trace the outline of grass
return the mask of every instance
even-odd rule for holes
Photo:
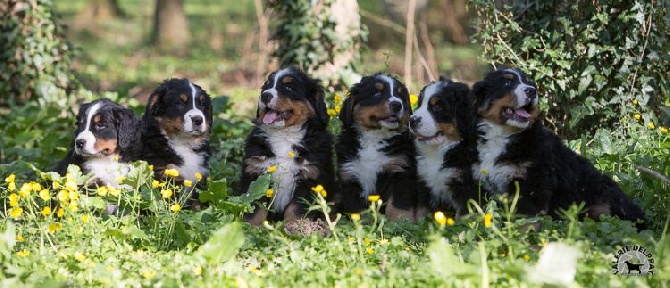
[[[250,60],[242,53],[245,34],[254,22],[252,1],[185,1],[197,39],[206,35],[220,12],[232,19],[217,28],[227,41],[220,50],[200,41],[186,57],[165,54],[144,46],[151,10],[144,1],[120,1],[129,18],[104,24],[89,30],[75,27],[74,16],[84,7],[86,0],[58,1],[58,7],[71,25],[71,38],[80,49],[76,70],[88,88],[55,102],[33,103],[11,109],[13,116],[0,118],[5,134],[0,140],[0,277],[0,287],[66,286],[313,287],[534,287],[544,285],[531,279],[563,275],[563,268],[576,267],[573,287],[669,287],[670,278],[670,241],[667,236],[670,187],[666,183],[634,168],[638,164],[666,174],[670,173],[670,133],[649,129],[630,115],[621,115],[624,130],[598,133],[593,139],[568,141],[569,146],[595,162],[598,168],[617,179],[619,185],[647,211],[651,229],[637,233],[630,223],[612,219],[576,221],[577,207],[565,212],[563,218],[514,218],[507,200],[481,207],[472,204],[472,213],[454,223],[431,215],[416,223],[386,221],[376,203],[358,217],[346,214],[332,220],[328,237],[313,236],[301,237],[285,233],[282,222],[255,228],[240,222],[240,213],[250,208],[249,202],[265,195],[265,186],[259,185],[246,196],[232,196],[239,174],[244,138],[250,129],[257,86],[231,80]],[[65,154],[72,136],[70,132],[77,103],[105,96],[142,112],[142,97],[165,77],[193,77],[216,97],[214,103],[213,151],[208,191],[201,191],[210,201],[210,207],[202,211],[178,210],[175,205],[182,205],[175,195],[184,189],[170,181],[155,183],[148,165],[138,162],[124,182],[133,188],[121,190],[95,190],[82,187],[88,177],[74,168],[64,177],[46,171]],[[652,252],[656,274],[644,277],[626,277],[612,273],[613,254],[626,245],[640,245]],[[390,59],[401,58],[393,46],[366,52],[370,72],[395,68]],[[556,242],[575,248],[579,257],[577,262],[551,266],[538,265],[552,259],[541,251],[558,248]],[[440,67],[460,67],[476,53],[467,48],[444,45],[441,55],[460,55],[451,61],[440,61]],[[120,204],[128,212],[117,216],[102,214],[106,202]],[[313,208],[324,210],[323,198],[316,196]],[[540,223],[541,230],[528,230],[529,223]],[[121,38],[116,31],[127,31]]]

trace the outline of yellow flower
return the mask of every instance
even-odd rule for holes
[[[159,186],[160,188],[160,182],[157,180],[153,180],[151,186],[154,189],[158,188]]]
[[[74,257],[77,261],[82,262],[87,258],[84,253],[79,252],[75,252],[73,256],[74,256]]]
[[[230,131],[226,133],[226,137],[228,138],[231,138],[233,136],[232,131],[231,133]]]
[[[190,180],[184,180],[184,183],[183,183],[185,187],[191,187],[193,184],[194,183]]]
[[[52,184],[52,188],[54,189],[58,189],[60,187],[60,183],[57,181],[53,181]]]
[[[68,197],[68,192],[65,190],[60,190],[57,194],[57,198],[60,202],[64,202],[68,200],[69,196]]]
[[[371,243],[369,238],[365,237],[364,239],[363,237],[363,241],[366,246],[369,246],[370,244]]]
[[[151,171],[155,170],[154,169],[154,168],[153,164],[149,164],[151,165],[148,165],[148,169]]]
[[[31,191],[31,185],[28,183],[24,183],[19,190],[19,193],[18,193],[20,197],[25,198],[29,196]]]
[[[16,241],[19,242],[24,242],[25,240],[25,239],[22,235],[18,234],[17,236],[16,234]]]
[[[109,191],[107,187],[108,186],[99,186],[96,190],[97,195],[102,197],[106,196]]]
[[[26,257],[26,256],[30,255],[30,251],[26,250],[22,250],[15,253],[17,254],[17,255],[22,257]]]
[[[375,250],[373,247],[368,247],[366,250],[367,254],[371,254],[370,255],[374,254]]]
[[[320,184],[319,184],[316,186],[311,188],[312,191],[316,193],[321,195],[322,197],[326,197],[327,195],[327,193],[323,186]]]
[[[648,128],[651,129],[655,129],[655,124],[653,122],[649,122],[648,124]]]
[[[439,211],[438,211],[434,213],[434,218],[437,223],[441,226],[443,226],[446,224],[447,220],[443,212]]]
[[[668,128],[662,127],[660,127],[660,131],[666,133],[668,132]]]
[[[202,275],[203,271],[203,268],[200,266],[194,266],[192,270],[195,275],[198,276]]]
[[[452,226],[456,223],[455,222],[453,218],[449,217],[448,219],[447,217],[446,223],[447,225]]]
[[[175,178],[179,176],[179,171],[175,169],[166,169],[164,172],[164,173],[166,176]]]
[[[383,239],[382,239],[378,241],[380,245],[385,245],[389,243],[389,240],[385,238]]]
[[[42,209],[41,214],[45,217],[49,216],[51,213],[52,212],[50,207],[48,206],[44,206]]]
[[[118,162],[119,161],[119,157],[120,156],[116,155],[113,157],[114,161]]]
[[[335,93],[333,99],[334,102],[337,103],[341,102],[342,100],[342,99],[339,93]]]
[[[370,202],[376,202],[380,199],[380,195],[377,194],[367,195],[367,200]]]
[[[173,194],[173,193],[172,189],[163,189],[160,191],[160,195],[161,194],[163,198],[171,198]]]
[[[40,183],[32,181],[32,182],[29,183],[29,184],[31,188],[31,190],[36,192],[42,190],[42,187]]]
[[[173,212],[179,212],[182,208],[180,204],[173,204],[172,206],[171,204],[170,210]]]
[[[68,198],[72,200],[77,200],[79,199],[79,195],[78,191],[69,191],[68,194]]]
[[[413,106],[418,103],[418,99],[419,99],[417,95],[415,94],[411,94],[409,95],[410,105]]]
[[[273,196],[274,194],[274,190],[270,188],[271,189],[267,189],[265,193],[265,196],[269,198]]]
[[[65,212],[64,209],[60,208],[57,211],[57,217],[61,218],[63,217]]]
[[[68,207],[71,211],[75,212],[78,211],[78,201],[74,199],[72,199],[68,205]]]
[[[641,119],[641,115],[639,114],[634,114],[634,118],[637,120],[640,120]]]
[[[122,182],[127,178],[124,176],[118,176],[116,179],[116,181],[120,183],[121,182]]]
[[[107,187],[110,195],[115,196],[113,197],[118,197],[120,194],[121,190],[118,188],[111,186],[108,185]]]
[[[635,106],[636,105],[638,104],[638,100],[637,99],[633,99],[632,102]]]
[[[85,214],[81,216],[81,219],[83,223],[88,223],[90,220],[90,216],[87,214]]]
[[[257,272],[259,271],[259,267],[254,264],[250,264],[247,266],[247,270],[253,272]]]
[[[489,171],[485,170],[486,169],[481,169],[481,174],[484,175],[489,175]]]
[[[340,113],[340,112],[342,108],[339,104],[338,106],[335,106],[334,109],[336,113]]]
[[[484,226],[488,228],[489,227],[492,225],[493,215],[490,213],[486,213],[484,217]]]
[[[10,182],[7,187],[8,190],[11,191],[15,191],[16,189],[16,183],[14,182]]]
[[[271,165],[273,166],[269,166],[267,169],[267,172],[272,173],[276,171],[277,170],[277,166],[275,165]]]
[[[69,174],[66,177],[65,188],[70,191],[74,191],[78,190],[78,188],[76,180],[73,175]]]
[[[19,198],[17,194],[16,193],[12,193],[8,196],[9,200],[9,203],[10,207],[16,207],[18,206],[18,202]]]
[[[530,260],[530,256],[528,254],[524,254],[523,257],[523,258],[525,261],[529,261]]]
[[[289,157],[295,157],[295,153],[293,151],[289,151],[288,154]]]
[[[8,214],[13,218],[15,219],[15,220],[19,218],[23,212],[23,208],[19,207],[13,207],[8,210]]]
[[[12,174],[11,174],[7,177],[3,180],[8,183],[15,182],[16,176],[13,172]]]
[[[59,230],[62,226],[62,224],[60,223],[52,223],[47,227],[47,231],[51,234],[53,234]]]
[[[143,277],[150,280],[154,278],[156,273],[153,271],[149,270],[145,270],[141,272],[142,277]]]
[[[196,172],[195,175],[196,180],[199,181],[201,180],[203,176],[202,175],[200,172]]]
[[[50,191],[47,189],[42,189],[39,193],[39,197],[44,201],[49,201],[51,197]]]
[[[331,116],[333,116],[337,114],[336,110],[334,109],[327,109],[327,114]]]
[[[350,217],[353,222],[357,222],[360,221],[360,217],[361,217],[359,213],[352,213],[351,215],[350,213]]]

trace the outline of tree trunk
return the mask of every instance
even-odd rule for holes
[[[103,21],[118,17],[125,16],[119,5],[117,0],[89,0],[86,9],[80,15],[81,17],[86,19],[89,21]]]
[[[187,50],[190,39],[190,34],[188,28],[188,24],[184,8],[184,0],[156,0],[154,19],[150,43],[154,46],[169,50],[178,49],[176,50]]]
[[[347,47],[343,46],[337,47],[333,50],[337,51],[344,47],[347,48],[336,54],[330,62],[320,66],[315,72],[315,76],[322,79],[336,82],[331,84],[336,84],[352,85],[350,82],[358,80],[359,76],[352,71],[346,71],[350,63],[356,60],[359,56],[360,45],[354,39],[360,37],[360,28],[361,30],[359,7],[356,0],[334,0],[329,11],[320,11],[323,5],[317,5],[313,6],[317,13],[324,13],[331,16],[336,22],[335,31],[339,39],[336,43],[355,43]],[[336,83],[342,81],[345,83]]]

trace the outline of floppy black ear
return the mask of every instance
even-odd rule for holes
[[[343,127],[349,127],[353,125],[353,111],[355,103],[354,89],[353,91],[353,88],[350,92],[350,96],[343,101],[341,112],[340,110],[339,118],[342,123]]]
[[[327,125],[329,121],[330,117],[327,113],[327,108],[325,102],[325,93],[323,88],[320,84],[318,80],[310,79],[309,84],[310,86],[309,93],[313,98],[313,104],[317,117],[322,124]]]
[[[462,83],[451,83],[455,86],[452,91],[453,95],[453,103],[451,103],[452,114],[456,120],[457,128],[462,138],[467,138],[475,132],[476,127],[476,123],[471,118],[471,109],[469,96],[470,92],[469,88],[466,84]]]
[[[113,113],[117,124],[118,136],[117,135],[118,144],[121,149],[124,149],[132,145],[139,137],[139,128],[138,121],[133,111],[123,107],[119,106],[114,108]]]
[[[173,79],[169,79],[162,82],[151,94],[147,103],[147,104],[144,116],[145,117],[160,115],[162,111],[160,109],[160,105],[159,104],[167,92],[168,90],[168,82]]]

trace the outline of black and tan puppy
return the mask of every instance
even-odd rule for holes
[[[71,164],[78,165],[84,173],[93,173],[92,184],[118,186],[117,178],[125,175],[129,170],[128,163],[137,160],[141,150],[140,133],[140,123],[132,110],[121,106],[108,99],[104,98],[82,105],[77,116],[76,128],[74,132],[75,138],[68,153],[64,159],[60,161],[54,170],[61,174],[66,174],[67,166]]]
[[[311,78],[296,68],[288,67],[272,73],[262,87],[259,97],[255,126],[246,140],[242,174],[238,193],[246,193],[252,181],[256,180],[261,174],[267,173],[269,167],[273,167],[272,178],[274,194],[271,198],[265,198],[256,203],[254,212],[245,216],[245,220],[257,226],[266,219],[273,221],[282,220],[286,222],[300,219],[305,216],[314,217],[307,215],[308,203],[315,196],[311,188],[320,185],[327,191],[327,199],[331,200],[334,193],[334,175],[332,157],[332,136],[327,129],[328,120],[323,89],[317,80]]]
[[[429,84],[423,88],[419,96],[419,106],[410,119],[410,131],[414,134],[417,148],[417,168],[419,177],[429,189],[430,208],[435,211],[448,211],[455,210],[457,216],[467,213],[467,202],[471,199],[480,202],[484,195],[479,195],[477,183],[472,178],[472,166],[477,160],[475,127],[469,117],[469,87],[464,83],[441,80]]]
[[[638,228],[643,227],[643,212],[623,192],[613,180],[599,172],[587,159],[578,155],[563,144],[560,138],[543,127],[538,106],[538,95],[536,87],[520,69],[505,69],[491,72],[473,86],[471,98],[479,132],[479,138],[477,146],[479,162],[473,170],[475,178],[481,180],[487,190],[493,194],[514,194],[516,190],[514,182],[519,181],[520,199],[518,205],[518,212],[529,215],[548,214],[555,215],[558,210],[567,208],[572,204],[585,203],[587,216],[597,219],[600,215],[615,215],[622,219],[638,222]]]
[[[365,77],[350,89],[350,95],[344,102],[340,117],[342,124],[342,131],[336,143],[336,151],[339,169],[338,173],[342,195],[342,208],[344,212],[360,212],[368,207],[368,196],[378,194],[387,205],[384,212],[392,221],[402,218],[416,220],[416,207],[418,199],[415,153],[416,149],[411,135],[407,128],[411,110],[408,91],[405,85],[390,75],[377,74]]]
[[[156,177],[165,179],[164,170],[169,169],[175,169],[179,171],[179,180],[198,181],[196,174],[205,179],[209,173],[209,139],[212,122],[212,110],[210,96],[199,86],[186,79],[168,79],[161,83],[151,94],[142,120],[142,159],[153,165]],[[198,184],[203,188],[205,181],[201,180]],[[193,194],[193,199],[197,202],[197,197]]]

